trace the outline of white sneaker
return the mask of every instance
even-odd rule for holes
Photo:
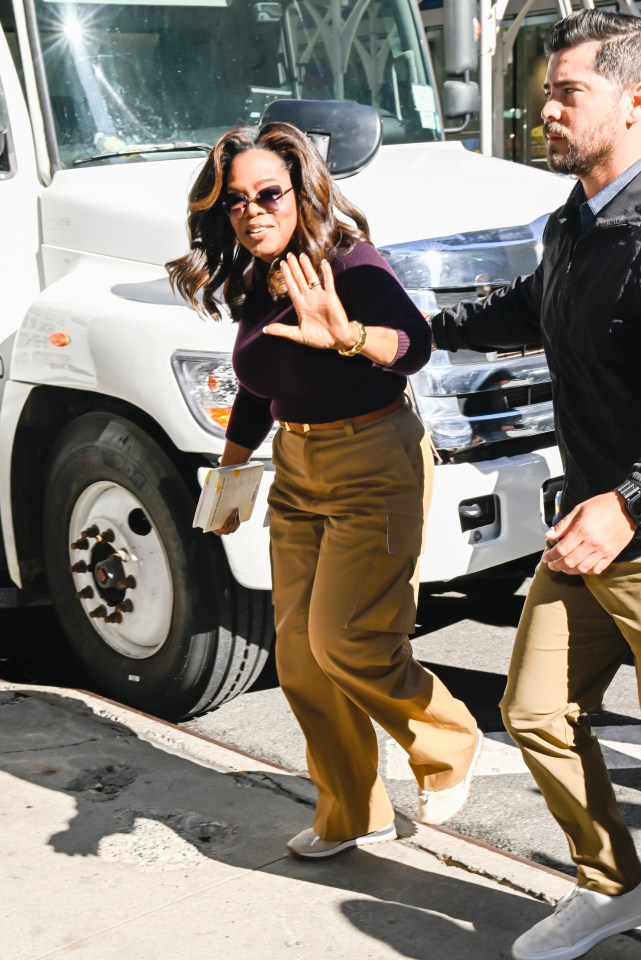
[[[602,940],[610,936],[627,931],[641,924],[641,883],[635,889],[619,896],[610,896],[577,886],[560,899],[553,913],[538,923],[514,942],[511,955],[517,960],[572,960],[581,956]]]
[[[477,739],[477,745],[470,765],[464,779],[453,787],[438,791],[418,790],[418,803],[417,820],[430,825],[440,825],[458,813],[464,805],[468,796],[474,771],[480,755],[483,741],[483,734],[479,729]]]
[[[322,841],[312,828],[305,829],[289,841],[287,845],[288,850],[295,855],[304,858],[323,858],[337,854],[351,847],[384,842],[394,840],[397,836],[394,822],[384,828],[358,837],[342,841]]]

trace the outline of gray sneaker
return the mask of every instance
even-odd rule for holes
[[[290,852],[298,857],[314,859],[328,857],[339,853],[351,847],[384,842],[394,840],[397,836],[394,822],[384,828],[355,838],[341,841],[322,841],[312,828],[305,829],[288,842],[287,847]]]
[[[581,956],[605,938],[632,929],[641,923],[641,884],[628,893],[618,896],[610,896],[577,886],[560,899],[553,913],[538,923],[516,940],[512,948],[512,956],[517,960],[572,960]]]
[[[438,791],[418,790],[418,806],[416,819],[423,823],[431,825],[439,825],[456,815],[463,807],[468,797],[472,779],[481,751],[483,740],[483,733],[479,730],[477,734],[477,745],[470,765],[464,779],[453,787]]]

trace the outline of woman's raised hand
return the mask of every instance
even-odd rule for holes
[[[298,327],[280,323],[272,323],[264,328],[264,333],[290,339],[296,342],[320,349],[335,349],[353,345],[356,339],[344,309],[335,291],[333,275],[329,263],[324,259],[321,264],[321,279],[317,275],[308,256],[302,253],[298,260],[292,252],[281,263],[281,272],[289,295],[298,317]]]

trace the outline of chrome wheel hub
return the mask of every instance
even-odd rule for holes
[[[107,645],[120,654],[136,659],[144,659],[156,654],[165,643],[170,629],[173,606],[173,584],[170,567],[164,545],[143,505],[131,492],[113,482],[99,481],[85,488],[74,507],[70,520],[69,539],[70,568],[76,590],[76,596],[94,629]]]

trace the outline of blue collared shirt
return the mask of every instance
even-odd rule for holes
[[[641,157],[610,183],[589,200],[580,198],[586,198],[581,185],[576,197],[580,224],[580,237],[593,227],[597,216],[641,171]]]

